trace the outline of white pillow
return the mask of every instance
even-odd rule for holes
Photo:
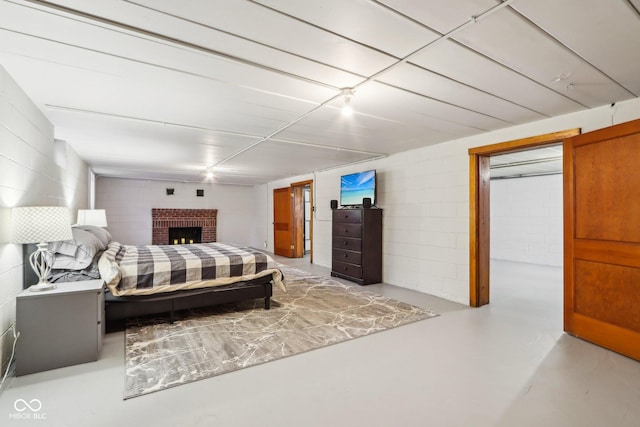
[[[74,241],[56,242],[50,243],[50,251],[54,252],[55,258],[52,269],[81,270],[89,266],[97,253],[105,249],[107,245],[90,232],[74,227],[72,230]],[[73,246],[77,246],[74,252],[72,249]]]
[[[48,248],[49,250],[57,256],[59,254],[74,257],[77,251],[78,245],[72,240],[64,241],[50,242]]]
[[[103,228],[97,226],[91,225],[76,225],[73,227],[89,232],[99,239],[103,244],[105,249],[112,240],[112,236],[108,231]]]

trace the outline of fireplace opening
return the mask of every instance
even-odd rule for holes
[[[201,243],[202,231],[202,227],[169,227],[168,231],[169,237],[169,245],[184,244],[188,244]]]

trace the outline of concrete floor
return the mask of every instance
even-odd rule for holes
[[[558,268],[497,261],[492,263],[492,303],[478,310],[390,285],[371,285],[368,289],[441,313],[439,317],[280,360],[125,401],[122,400],[124,369],[124,341],[122,332],[107,334],[100,361],[11,379],[7,389],[0,396],[0,425],[93,426],[311,426],[519,426],[640,426],[640,363],[562,333],[562,271]],[[38,399],[42,405],[38,412],[15,410],[16,400]],[[328,269],[286,259],[286,263],[328,276]]]

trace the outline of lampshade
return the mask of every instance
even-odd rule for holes
[[[91,225],[101,227],[107,227],[106,213],[104,209],[83,210],[78,210],[77,223],[79,225]]]
[[[49,206],[44,207],[18,207],[12,209],[11,222],[11,243],[36,243],[69,240],[73,239],[69,211],[67,207]]]

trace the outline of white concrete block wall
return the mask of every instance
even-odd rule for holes
[[[68,206],[72,212],[87,206],[88,180],[88,166],[65,143],[61,145],[65,159],[63,168],[54,162],[54,134],[53,126],[1,66],[0,69],[0,209],[9,209],[16,206],[45,205]],[[15,297],[23,288],[23,269],[22,246],[5,242],[0,242],[0,334],[4,334],[0,341],[0,365],[3,370],[8,362],[13,339],[10,327],[15,321]],[[7,221],[9,216],[1,215],[2,220]],[[8,228],[8,224],[0,224],[0,227]]]
[[[217,224],[217,241],[253,246],[252,233],[254,227],[255,213],[254,188],[247,186],[238,186],[209,183],[190,183],[97,177],[96,182],[96,208],[106,210],[108,225],[107,229],[115,240],[125,244],[146,245],[152,242],[151,208],[218,209]],[[204,197],[196,197],[196,189],[204,189]],[[166,195],[166,188],[174,188],[174,195]],[[254,247],[263,248],[262,242]]]
[[[555,266],[563,266],[563,188],[562,175],[545,176],[498,180],[491,180],[490,202],[491,222],[491,258]]]
[[[380,184],[380,207],[384,208],[383,259],[383,277],[386,282],[455,300],[463,287],[468,287],[468,271],[458,267],[468,252],[468,163],[465,145],[440,144],[428,148],[395,155],[378,162],[382,168]]]
[[[466,304],[469,303],[469,148],[487,145],[574,128],[582,128],[583,133],[635,119],[640,118],[640,99],[633,99],[617,104],[507,128],[393,155],[383,159],[301,177],[293,177],[257,187],[254,191],[269,199],[256,212],[256,231],[262,240],[266,235],[271,249],[273,240],[272,190],[305,179],[314,179],[315,204],[313,253],[315,264],[331,267],[331,220],[329,204],[331,199],[339,199],[339,179],[341,175],[362,170],[376,169],[378,176],[378,206],[384,209],[383,222],[383,278],[384,282],[424,292]],[[558,242],[548,241],[549,246],[556,245],[554,251],[558,250]]]

